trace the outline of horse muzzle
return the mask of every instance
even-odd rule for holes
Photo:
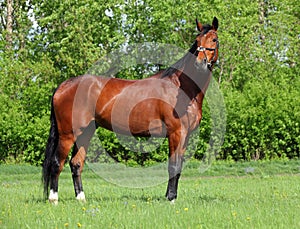
[[[196,59],[195,63],[194,64],[195,68],[199,71],[205,71],[211,67],[211,63],[208,62],[206,58],[205,58],[201,60]]]

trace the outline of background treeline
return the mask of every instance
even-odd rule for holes
[[[213,16],[219,17],[219,27],[220,52],[218,65],[214,70],[214,78],[223,94],[226,107],[226,135],[218,159],[243,160],[285,158],[299,158],[300,154],[300,68],[299,64],[300,54],[300,4],[298,0],[281,0],[235,1],[219,0],[213,1],[175,0],[153,1],[103,1],[85,0],[77,1],[67,0],[63,1],[57,0],[48,1],[34,0],[1,0],[0,6],[0,162],[29,162],[35,164],[41,164],[49,130],[50,98],[55,88],[66,79],[83,74],[99,59],[125,43],[130,44],[148,42],[172,44],[187,50],[197,34],[194,21],[196,17],[202,22],[211,23]],[[167,146],[166,142],[151,154],[136,153],[127,149],[131,147],[122,146],[111,132],[100,129],[97,133],[103,147],[118,160],[139,164],[147,164],[167,159]],[[195,158],[201,158],[209,145],[211,126],[209,109],[206,102],[204,109],[204,118],[195,141],[197,145],[192,151]],[[146,78],[151,72],[147,65],[129,69],[118,74],[121,78]],[[93,152],[101,151],[96,143],[98,139],[90,145]],[[91,161],[99,156],[90,154]]]

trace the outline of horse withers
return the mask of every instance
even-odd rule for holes
[[[170,67],[148,78],[140,80],[128,80],[89,75],[80,76],[65,81],[57,88],[52,98],[51,115],[51,126],[43,166],[44,193],[49,196],[49,202],[58,203],[58,179],[70,150],[73,147],[70,163],[76,198],[85,201],[85,196],[82,185],[81,176],[89,143],[95,131],[95,126],[99,126],[118,133],[146,137],[152,136],[168,138],[169,146],[169,154],[168,169],[169,177],[166,195],[167,199],[173,202],[177,197],[178,181],[181,173],[184,153],[186,149],[191,132],[199,126],[202,116],[202,105],[204,96],[212,75],[213,67],[218,58],[218,51],[219,45],[217,33],[218,21],[215,16],[211,25],[203,25],[196,20],[197,29],[199,33],[190,49],[183,57]]]

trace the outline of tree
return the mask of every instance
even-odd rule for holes
[[[40,163],[49,128],[48,122],[50,99],[54,89],[65,79],[83,74],[100,58],[124,45],[147,42],[154,42],[174,45],[187,50],[196,35],[195,22],[196,18],[205,23],[210,23],[213,16],[218,17],[220,24],[218,32],[220,44],[219,60],[213,74],[224,94],[227,110],[227,134],[220,158],[247,159],[256,158],[257,154],[265,158],[284,156],[291,158],[299,155],[299,86],[300,70],[299,66],[300,46],[299,37],[300,25],[299,21],[300,4],[295,0],[264,0],[254,1],[246,0],[242,4],[238,1],[196,1],[192,0],[182,1],[167,0],[163,1],[125,1],[118,0],[111,2],[85,0],[79,1],[50,1],[32,0],[28,1],[14,0],[2,0],[0,4],[1,31],[0,40],[0,67],[0,136],[1,161],[12,157],[18,160]],[[152,71],[146,65],[130,69],[119,74],[123,78],[143,78]],[[209,133],[210,123],[207,111],[201,129],[205,133]],[[200,143],[199,150],[204,148],[207,141],[203,133],[204,140]],[[113,142],[107,147],[113,149],[121,149]]]

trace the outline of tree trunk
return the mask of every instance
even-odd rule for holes
[[[261,0],[259,4],[259,22],[261,25],[261,35],[260,33],[261,44],[264,44],[265,40],[265,36],[262,31],[264,30],[265,22],[265,4],[264,0]]]
[[[7,50],[11,50],[12,48],[13,38],[12,40],[13,24],[13,0],[7,0],[7,13],[6,30],[6,43],[7,41],[6,48]]]

